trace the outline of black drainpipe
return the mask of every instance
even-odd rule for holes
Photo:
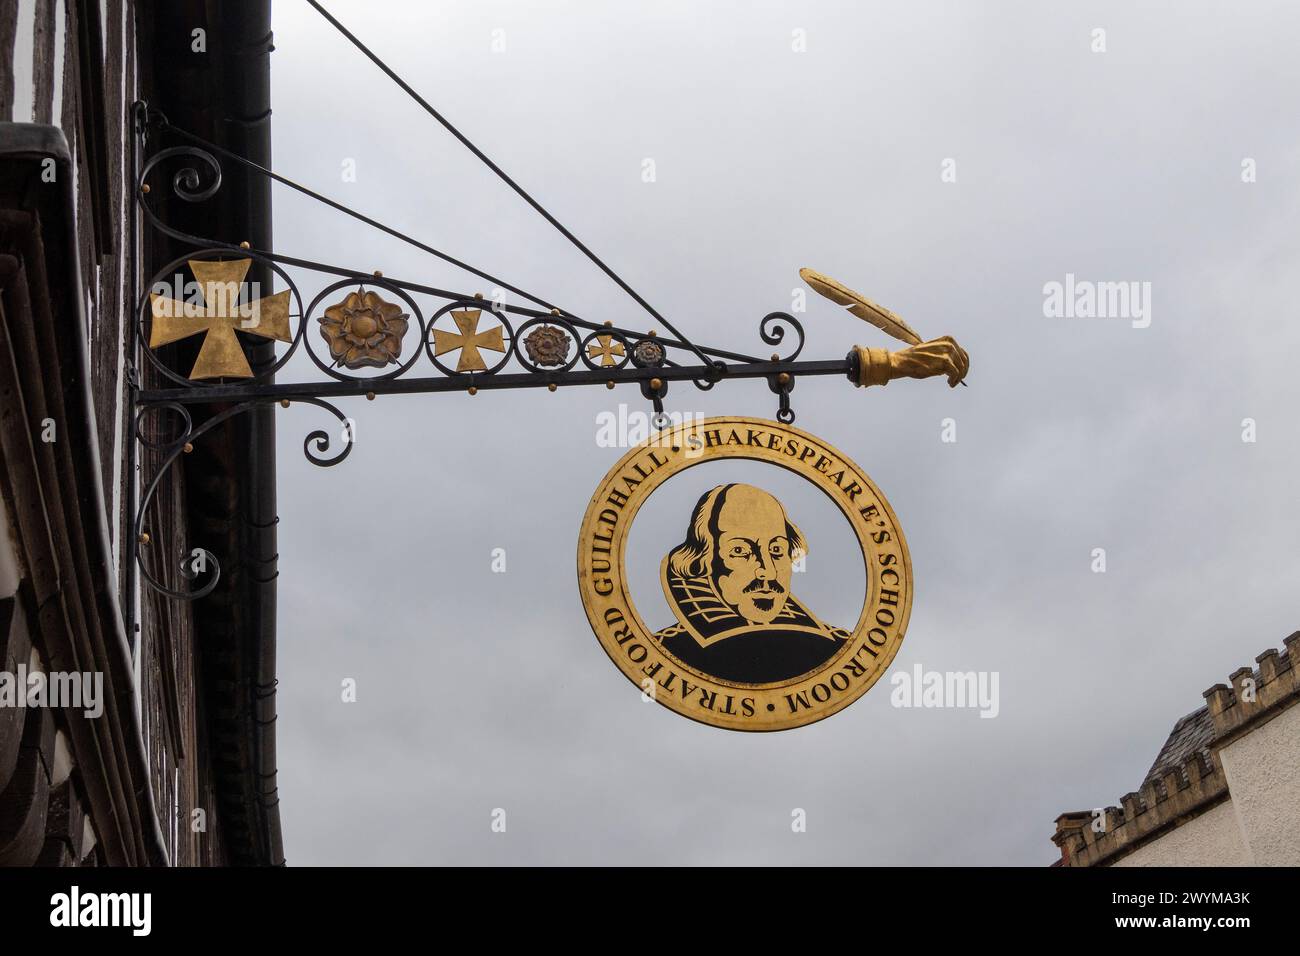
[[[215,592],[193,604],[196,643],[201,655],[202,709],[200,734],[206,734],[220,807],[220,825],[232,864],[278,865],[284,862],[277,789],[275,736],[277,535],[274,407],[266,406],[235,416],[196,443],[184,466],[190,545],[209,548],[221,564],[222,579]],[[170,0],[141,5],[141,52],[152,61],[152,81],[144,97],[174,125],[271,168],[270,95],[271,11],[268,0],[210,3],[203,0]],[[256,248],[272,249],[271,183],[226,161],[221,189],[207,202],[191,205],[172,198],[158,204],[165,220],[190,233],[231,242],[247,240]],[[155,269],[190,250],[162,237],[150,237],[149,259]],[[250,338],[244,341],[254,371],[274,362],[274,343]],[[256,262],[248,275],[267,295],[274,289],[272,271]],[[205,51],[194,51],[194,30],[205,29]],[[164,136],[160,146],[181,144]]]

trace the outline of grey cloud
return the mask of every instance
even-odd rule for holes
[[[380,4],[334,1],[330,9],[697,341],[761,353],[757,319],[789,305],[799,266],[813,266],[891,306],[926,336],[953,334],[972,355],[971,387],[951,391],[935,380],[857,392],[841,379],[802,380],[793,396],[798,422],[857,459],[891,500],[910,542],[917,600],[896,668],[1000,671],[1001,715],[891,708],[887,680],[834,719],[779,735],[738,735],[695,724],[641,700],[595,642],[577,597],[573,549],[587,497],[622,452],[595,446],[595,415],[622,402],[645,408],[635,389],[422,396],[355,403],[359,444],[340,468],[317,470],[301,458],[301,439],[320,419],[297,407],[280,416],[280,770],[289,863],[1050,863],[1056,814],[1111,803],[1137,785],[1174,719],[1200,704],[1200,692],[1294,629],[1298,378],[1294,295],[1299,11],[1287,4],[1167,5],[915,4],[884,9],[854,3]],[[634,305],[302,4],[276,5],[275,168],[587,317],[643,325]],[[282,251],[468,291],[484,283],[277,188],[275,240]],[[1153,324],[1043,318],[1042,285],[1065,276],[1153,283]],[[891,344],[810,292],[805,357],[839,357],[852,344]],[[671,390],[670,409],[770,417],[775,399],[757,382]],[[799,517],[811,540],[835,535],[828,519]],[[1107,28],[1108,53],[1089,53],[1089,30]],[[359,702],[340,703],[340,680],[358,678]],[[1239,182],[1242,157],[1258,160],[1259,182]],[[509,572],[491,574],[491,548],[506,548]],[[1108,573],[1089,572],[1092,548],[1106,548]],[[940,421],[956,419],[958,443],[939,442]],[[1242,418],[1258,421],[1258,443],[1240,442]],[[944,157],[957,159],[958,182],[939,182]],[[808,52],[790,52],[792,29],[807,29]],[[794,807],[808,811],[807,833],[790,832]],[[507,809],[507,833],[490,832],[495,807]],[[357,183],[340,180],[343,159],[356,160]],[[645,157],[656,160],[657,182],[640,181]],[[505,30],[506,53],[489,52],[496,28]],[[310,375],[296,359],[282,380]],[[309,297],[325,283],[298,275]]]

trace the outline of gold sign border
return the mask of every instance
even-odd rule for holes
[[[602,647],[622,673],[644,691],[647,678],[654,681],[655,700],[683,716],[713,726],[742,731],[777,731],[809,724],[838,712],[862,696],[886,672],[904,638],[912,604],[912,568],[904,534],[888,501],[862,469],[839,450],[806,432],[768,420],[743,417],[719,417],[692,421],[656,433],[630,451],[607,473],[590,501],[579,534],[577,560],[579,587],[587,617]],[[781,684],[739,684],[705,675],[677,661],[657,644],[631,599],[625,564],[627,537],[641,505],[669,478],[700,463],[732,459],[752,460],[780,466],[812,482],[834,502],[851,525],[862,549],[867,585],[863,610],[851,637],[834,657],[813,671]],[[593,565],[608,559],[610,571],[597,570]],[[707,440],[716,429],[723,442]]]

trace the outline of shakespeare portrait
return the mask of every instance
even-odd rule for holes
[[[667,553],[661,565],[661,586],[678,621],[654,635],[666,651],[681,662],[717,679],[754,684],[781,682],[809,672],[830,659],[849,637],[847,631],[825,624],[790,592],[794,564],[808,551],[807,541],[774,495],[748,484],[721,484],[702,496],[693,509],[683,542]]]

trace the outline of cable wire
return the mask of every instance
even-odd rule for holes
[[[296,191],[439,258],[446,262],[541,306],[547,310],[557,310],[556,306],[544,299],[533,295],[473,266],[323,195],[284,176],[193,134],[167,123],[162,127],[177,136],[210,151],[236,162]]]
[[[706,364],[711,364],[707,356],[679,331],[627,283],[481,150],[397,74],[316,0],[306,1],[431,116],[585,255],[665,328],[685,344]]]

